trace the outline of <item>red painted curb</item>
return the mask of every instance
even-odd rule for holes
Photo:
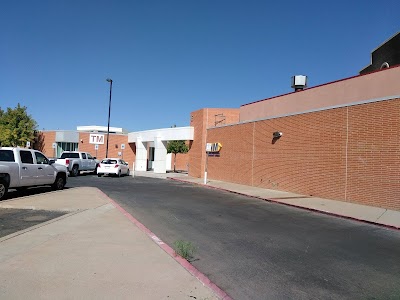
[[[186,260],[180,256],[175,254],[174,250],[160,239],[149,229],[141,223],[124,209],[117,203],[100,190],[98,190],[100,194],[108,199],[113,205],[115,207],[134,224],[143,232],[148,236],[161,248],[180,264],[184,268],[191,274],[197,278],[202,284],[212,290],[220,299],[227,300],[232,300],[232,298],[225,292],[221,289],[214,283],[205,275],[198,270]]]
[[[220,190],[236,194],[253,198],[258,199],[269,202],[287,206],[315,212],[323,214],[337,217],[356,221],[374,225],[391,229],[400,230],[400,227],[375,222],[366,220],[360,219],[353,217],[341,215],[334,213],[316,209],[312,208],[305,207],[293,204],[286,203],[275,200],[274,199],[264,198],[257,196],[250,195],[222,188],[210,186],[200,183],[193,182],[180,179],[171,177],[166,177],[169,179],[182,182],[194,184],[213,189]]]

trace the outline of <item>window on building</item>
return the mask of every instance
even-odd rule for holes
[[[56,157],[60,157],[62,153],[62,152],[67,151],[78,151],[78,143],[61,142],[57,142],[56,155]]]

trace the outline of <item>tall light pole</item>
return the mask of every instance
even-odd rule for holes
[[[106,158],[108,158],[108,154],[109,138],[110,119],[111,107],[112,88],[112,83],[113,83],[112,79],[108,78],[105,80],[110,83],[110,88],[109,103],[108,120],[107,136],[106,153]]]

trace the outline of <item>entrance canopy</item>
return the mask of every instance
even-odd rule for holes
[[[128,143],[135,143],[138,137],[144,142],[149,142],[155,141],[155,137],[159,137],[162,141],[179,140],[193,140],[194,132],[194,128],[190,126],[186,127],[180,127],[166,128],[149,130],[136,132],[132,132],[128,134]]]
[[[194,128],[190,126],[186,127],[178,127],[158,129],[143,131],[128,133],[128,143],[136,143],[136,151],[135,170],[140,171],[147,171],[147,149],[148,143],[154,143],[154,173],[166,173],[167,144],[168,141],[177,140],[193,140],[194,134]]]

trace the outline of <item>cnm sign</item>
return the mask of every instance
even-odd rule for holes
[[[207,143],[206,146],[206,152],[214,152],[212,153],[219,152],[221,150],[222,146],[222,144],[220,143]]]
[[[90,134],[89,143],[92,144],[104,144],[104,135],[100,134]]]

